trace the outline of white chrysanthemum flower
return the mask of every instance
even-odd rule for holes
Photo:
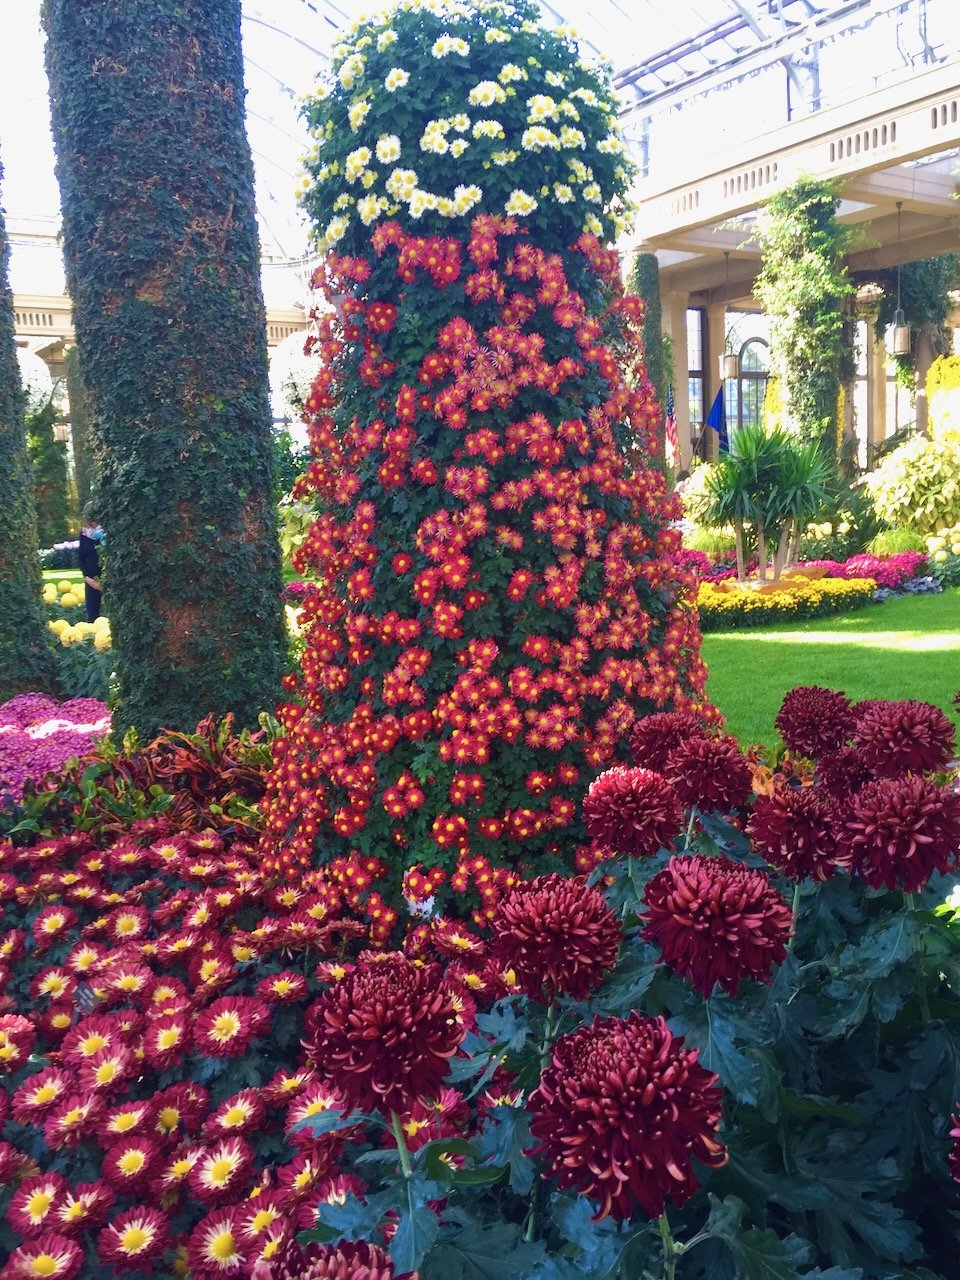
[[[492,162],[496,165],[502,167],[506,166],[516,161],[520,157],[520,152],[513,150],[500,150],[491,155]]]
[[[449,144],[442,131],[428,126],[420,139],[420,147],[423,151],[438,154],[445,154],[449,149]]]
[[[365,66],[365,58],[360,54],[355,53],[346,59],[339,69],[338,76],[339,81],[343,88],[349,91],[353,88],[357,80],[362,77]]]
[[[561,204],[571,203],[574,199],[574,193],[572,188],[567,184],[556,182],[553,186],[554,199]]]
[[[472,133],[475,138],[489,138],[494,139],[506,137],[503,126],[499,121],[491,119],[484,119],[476,122],[473,127]]]
[[[480,82],[471,89],[468,96],[470,104],[476,106],[489,106],[495,103],[501,103],[505,101],[507,96],[505,90],[497,82],[488,80]]]
[[[453,54],[463,57],[469,56],[470,44],[463,39],[445,34],[437,39],[431,47],[431,52],[434,57],[439,59]]]
[[[353,103],[349,108],[348,113],[348,117],[351,129],[354,132],[358,131],[369,112],[370,108],[369,102],[363,101]]]
[[[550,95],[540,94],[534,94],[527,102],[528,111],[527,118],[528,123],[535,123],[546,119],[555,120],[559,118],[557,102]]]
[[[456,212],[454,201],[448,197],[440,197],[437,203],[437,211],[440,216],[448,218],[455,216]]]
[[[596,107],[601,104],[595,92],[589,88],[579,87],[571,91],[570,97],[578,99],[588,106]]]
[[[578,158],[569,158],[568,165],[576,181],[583,183],[592,179],[592,170]]]
[[[435,210],[439,202],[438,197],[434,194],[418,188],[414,191],[409,204],[410,215],[414,218],[419,218],[425,212]]]
[[[450,145],[450,153],[454,158],[459,159],[470,146],[469,140],[462,138],[457,138]]]
[[[410,79],[410,73],[400,68],[394,67],[386,76],[384,82],[384,86],[388,92],[393,92],[406,86]]]
[[[392,171],[385,184],[387,192],[396,199],[405,202],[409,201],[417,187],[418,176],[415,170],[397,168]]]
[[[586,231],[597,235],[601,235],[603,231],[603,225],[599,218],[594,213],[590,213],[584,218],[583,229]]]
[[[626,149],[621,138],[615,135],[609,135],[597,144],[597,150],[604,154],[617,154],[622,152]]]
[[[505,85],[513,82],[527,79],[527,71],[515,64],[509,63],[503,66],[497,77],[500,82]]]
[[[491,28],[486,31],[484,36],[486,43],[490,44],[499,43],[508,43],[512,38],[509,32],[496,28]]]
[[[328,224],[322,237],[322,242],[327,249],[344,237],[349,225],[349,220],[342,216],[337,216],[331,220]]]
[[[398,135],[383,134],[379,137],[375,149],[377,159],[382,163],[387,164],[392,163],[398,159],[401,153],[401,145]]]
[[[378,52],[383,52],[397,41],[398,37],[396,32],[392,29],[387,29],[378,35],[376,43]]]
[[[584,149],[586,146],[586,140],[584,134],[579,130],[567,125],[562,125],[560,132],[560,143],[565,148],[579,148]]]
[[[481,201],[483,193],[480,187],[476,185],[458,185],[454,192],[454,210],[459,215],[463,215]]]
[[[563,73],[555,71],[547,71],[545,77],[546,83],[552,87],[561,88],[565,85],[566,76]]]
[[[521,145],[524,150],[537,152],[549,149],[556,150],[560,148],[560,139],[550,130],[543,126],[538,125],[526,129],[521,136]]]
[[[384,197],[368,194],[360,199],[357,203],[357,213],[365,227],[371,225],[380,215],[386,207],[388,203]]]
[[[521,216],[527,216],[538,208],[538,202],[532,195],[520,189],[515,189],[505,204],[505,210],[508,215]]]
[[[320,84],[316,86],[311,94],[304,95],[304,99],[308,100],[312,99],[319,102],[324,101],[330,97],[332,90],[330,86],[325,84]]]
[[[584,187],[582,192],[584,199],[593,202],[600,202],[602,198],[600,186],[595,182],[591,182]]]
[[[580,122],[580,113],[574,105],[569,99],[563,99],[560,103],[558,108],[560,115],[575,122]]]
[[[346,161],[344,175],[347,182],[354,183],[361,175],[372,158],[372,153],[369,147],[363,146],[355,150],[348,155]]]
[[[354,202],[354,197],[346,193],[342,193],[333,201],[333,209],[338,212],[349,208]]]
[[[469,116],[465,113],[461,112],[449,117],[446,122],[447,126],[457,132],[464,132],[470,128],[471,121]]]

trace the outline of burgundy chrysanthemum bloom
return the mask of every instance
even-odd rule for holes
[[[727,814],[746,803],[752,791],[752,772],[734,738],[725,735],[720,737],[694,736],[684,739],[668,753],[663,772],[673,786],[682,805],[697,807],[704,812],[717,811]]]
[[[955,1181],[960,1182],[960,1112],[951,1118],[952,1127],[949,1136],[955,1140],[949,1158],[950,1172]],[[957,699],[960,700],[960,694]]]
[[[874,777],[860,750],[854,746],[843,746],[834,751],[822,756],[817,760],[816,773],[818,782],[837,800],[847,800]]]
[[[310,1244],[305,1250],[294,1241],[288,1242],[279,1256],[272,1260],[264,1274],[271,1280],[412,1280],[412,1273],[404,1273],[403,1277],[397,1276],[390,1258],[378,1246],[362,1241],[342,1241],[335,1244]]]
[[[952,758],[956,733],[950,719],[936,706],[920,701],[902,700],[885,702],[875,701],[862,710],[858,709],[854,733],[854,740],[868,766],[878,777],[894,777],[903,773],[925,773],[944,770]]]
[[[840,816],[836,803],[828,793],[815,788],[794,788],[783,786],[776,789],[772,796],[757,798],[747,825],[747,833],[760,855],[796,880],[809,877],[823,882],[835,871],[838,854],[838,831]]]
[[[583,818],[591,837],[612,856],[619,854],[634,856],[650,855],[672,844],[683,826],[683,811],[672,785],[662,774],[642,767],[615,766],[597,777],[591,785],[582,805]]]
[[[361,960],[353,971],[329,989],[307,1010],[304,1043],[308,1057],[323,1076],[335,1081],[349,1109],[404,1112],[419,1098],[433,1096],[439,1089],[464,1033],[452,993],[443,982],[439,965],[417,966],[400,953],[391,953]]]
[[[814,758],[835,750],[849,738],[854,728],[855,718],[850,700],[841,692],[817,686],[800,686],[789,691],[784,698],[775,720],[775,726],[786,744],[792,751]]]
[[[664,962],[707,999],[717,984],[733,997],[744,978],[768,983],[772,966],[783,962],[791,930],[792,912],[764,874],[724,857],[696,856],[672,857],[667,867],[646,884],[643,935],[660,947]]]
[[[699,1065],[697,1050],[683,1050],[683,1038],[673,1036],[663,1017],[645,1017],[633,1011],[627,1019],[601,1017],[556,1041],[551,1061],[527,1105],[533,1116],[530,1130],[539,1143],[531,1154],[546,1156],[550,1163],[549,1175],[560,1189],[570,1189],[600,1202],[595,1221],[610,1215],[620,1222],[633,1216],[638,1205],[651,1217],[659,1217],[669,1199],[680,1207],[700,1186],[691,1166],[693,1157],[709,1167],[721,1167],[728,1155],[716,1135],[722,1109],[717,1077]]]
[[[960,795],[917,775],[901,778],[883,778],[868,784],[853,798],[841,835],[843,850],[842,863],[872,887],[915,892],[923,888],[935,870],[945,872],[956,868],[960,849]]]
[[[552,873],[515,887],[498,904],[491,923],[494,956],[504,969],[513,969],[521,991],[531,999],[550,1003],[558,994],[584,1000],[597,988],[616,962],[622,928],[598,889],[588,886],[585,877],[570,878]]]
[[[644,717],[636,722],[630,736],[630,748],[634,763],[638,766],[662,772],[669,754],[679,744],[691,738],[704,736],[706,732],[704,725],[692,712],[659,712]]]

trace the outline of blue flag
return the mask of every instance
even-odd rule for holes
[[[706,426],[717,432],[719,453],[729,452],[729,440],[726,423],[724,395],[724,389],[721,385],[705,421]]]

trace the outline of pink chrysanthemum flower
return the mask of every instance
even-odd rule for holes
[[[601,1017],[556,1041],[552,1059],[527,1105],[532,1114],[531,1131],[539,1144],[532,1154],[546,1156],[550,1176],[561,1190],[571,1189],[600,1203],[596,1220],[610,1215],[621,1222],[634,1216],[638,1206],[652,1218],[661,1215],[668,1200],[681,1206],[699,1187],[692,1159],[711,1167],[723,1166],[728,1155],[716,1135],[721,1113],[721,1091],[716,1085],[717,1077],[698,1064],[696,1050],[684,1050],[682,1037],[673,1037],[663,1017],[651,1018],[632,1012],[627,1019]]]
[[[548,1003],[562,994],[582,1001],[595,991],[616,962],[621,936],[621,927],[598,889],[588,886],[584,877],[570,878],[552,873],[514,887],[498,902],[491,925],[494,957],[504,969],[513,969],[520,990],[530,998]]]
[[[14,1250],[7,1261],[2,1272],[3,1280],[38,1280],[41,1276],[47,1280],[72,1280],[79,1275],[84,1259],[83,1251],[74,1241],[60,1234],[46,1233],[24,1243]]]
[[[611,855],[647,856],[671,845],[682,828],[683,812],[673,787],[662,774],[644,768],[617,766],[606,771],[593,781],[583,802],[582,813],[589,835]]]
[[[67,1192],[68,1185],[63,1177],[56,1173],[49,1173],[25,1179],[14,1192],[9,1205],[7,1216],[10,1224],[17,1233],[28,1237],[38,1236],[49,1230],[54,1220],[55,1209]]]
[[[858,713],[854,733],[854,741],[868,767],[879,777],[894,777],[907,772],[920,774],[945,770],[952,757],[955,744],[955,732],[952,722],[938,707],[920,701],[902,700],[887,702],[874,702]]]
[[[666,868],[645,885],[644,936],[660,947],[664,962],[707,999],[718,984],[730,995],[735,995],[742,979],[769,981],[772,966],[783,962],[791,928],[791,911],[764,874],[724,857],[689,856],[672,858]]]
[[[138,1206],[116,1216],[97,1238],[98,1255],[105,1265],[115,1267],[118,1272],[153,1272],[154,1264],[169,1244],[169,1225],[166,1215],[152,1207]]]

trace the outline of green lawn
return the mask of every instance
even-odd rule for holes
[[[843,617],[807,621],[793,626],[710,633],[703,638],[703,655],[709,669],[708,696],[726,715],[729,729],[743,745],[759,742],[774,746],[778,738],[772,723],[785,693],[794,686],[815,684],[844,691],[853,701],[868,698],[910,698],[934,703],[960,723],[951,699],[960,687],[960,588],[934,596],[897,597]]]

